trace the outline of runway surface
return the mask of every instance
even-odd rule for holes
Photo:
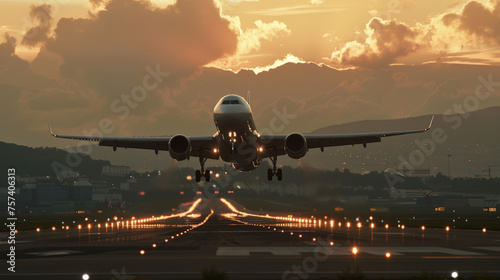
[[[59,228],[17,232],[16,238],[16,273],[9,273],[5,264],[0,279],[82,279],[82,275],[88,274],[90,279],[201,279],[201,270],[212,265],[227,272],[229,279],[313,279],[323,277],[336,279],[338,275],[356,267],[367,276],[379,277],[412,276],[421,275],[422,271],[449,276],[455,270],[461,276],[469,276],[479,272],[487,272],[489,276],[500,276],[500,233],[491,231],[398,227],[370,221],[338,220],[331,217],[297,217],[286,214],[246,213],[244,207],[230,200],[220,199],[200,199],[182,211],[159,217],[150,217],[97,223],[81,224],[81,230],[74,224],[68,229]],[[5,253],[9,246],[3,241],[0,246]]]

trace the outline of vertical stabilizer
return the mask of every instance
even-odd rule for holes
[[[249,90],[247,93],[247,102],[250,106],[250,96],[251,94]]]

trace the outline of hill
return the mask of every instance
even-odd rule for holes
[[[22,146],[10,143],[0,142],[0,154],[2,154],[2,159],[0,162],[0,168],[5,171],[8,168],[16,168],[16,173],[19,175],[42,176],[55,176],[57,170],[68,168],[78,172],[82,175],[85,175],[94,177],[100,175],[103,165],[109,165],[110,161],[92,159],[90,156],[83,154],[73,154],[61,149],[45,147],[31,148],[33,147]]]

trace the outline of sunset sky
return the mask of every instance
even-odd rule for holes
[[[0,1],[0,40],[1,140],[32,146],[65,146],[69,143],[52,139],[47,132],[47,122],[51,122],[54,129],[61,134],[83,134],[98,128],[103,119],[111,121],[113,127],[105,136],[142,136],[178,134],[201,135],[213,133],[212,109],[219,98],[231,92],[245,96],[248,90],[252,92],[252,105],[258,127],[267,127],[276,110],[285,111],[295,116],[280,134],[296,131],[307,132],[324,126],[366,119],[401,118],[426,114],[442,114],[465,102],[483,80],[500,81],[500,0],[467,1],[443,0],[265,0],[256,1],[220,0],[137,1],[129,0],[93,0],[7,1]],[[122,98],[143,84],[145,76],[155,71],[160,73],[154,87],[147,89],[147,96],[131,105]],[[498,85],[486,101],[482,99],[477,109],[500,105],[500,93]]]

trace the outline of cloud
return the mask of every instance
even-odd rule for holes
[[[37,25],[29,29],[24,35],[22,42],[24,45],[34,46],[42,42],[47,41],[51,31],[53,19],[51,13],[52,13],[52,9],[51,5],[47,4],[43,4],[39,5],[30,5],[30,13],[31,19],[33,23],[38,23]]]
[[[238,17],[234,17],[232,20],[238,31],[238,44],[237,49],[234,55],[229,57],[223,58],[209,65],[209,66],[227,69],[241,65],[244,61],[245,56],[260,49],[262,41],[271,41],[278,37],[287,36],[291,34],[291,32],[285,23],[277,21],[266,23],[260,20],[255,21],[254,24],[257,27],[246,29],[244,32],[241,28],[241,24]]]
[[[320,5],[324,3],[324,0],[310,0],[311,4],[316,5]]]
[[[407,55],[417,50],[420,46],[416,39],[419,35],[419,32],[403,23],[393,20],[383,20],[379,18],[372,18],[366,26],[364,32],[367,36],[366,40],[362,43],[355,41],[348,42],[342,49],[332,52],[331,60],[335,63],[344,66],[356,66],[370,68],[376,68],[386,66],[395,62],[397,58]]]
[[[258,67],[251,69],[255,74],[258,74],[262,72],[272,70],[270,69],[275,69],[285,64],[290,63],[296,63],[294,64],[301,63],[305,63],[305,61],[291,54],[287,54],[283,59],[278,59],[271,65],[266,66]]]
[[[426,57],[422,52],[420,56],[428,58],[430,54],[439,62],[452,61],[446,57],[454,53],[467,51],[484,52],[485,47],[498,47],[500,43],[500,0],[493,0],[488,4],[484,4],[477,1],[468,1],[458,13],[446,13],[432,17],[425,23],[417,23],[411,26],[393,19],[385,20],[375,17],[369,21],[363,33],[365,39],[359,39],[347,43],[339,49],[333,52],[330,59],[334,65],[343,67],[350,66],[372,68],[384,67],[400,61],[404,58],[421,50],[427,53]],[[468,63],[480,63],[485,64],[492,63],[491,60],[485,59],[480,60],[466,62]]]
[[[231,55],[235,52],[238,41],[237,33],[229,20],[221,15],[220,7],[214,1],[178,0],[175,4],[160,8],[148,1],[112,0],[105,4],[105,8],[89,18],[62,18],[54,31],[55,35],[47,40],[46,49],[60,56],[64,62],[60,68],[62,77],[97,90],[110,98],[114,98],[140,84],[147,73],[144,69],[148,66],[154,68],[158,64],[161,71],[170,73],[169,79],[162,86],[177,85],[184,79],[196,73],[203,66],[222,57]]]
[[[447,26],[450,26],[469,35],[469,40],[478,40],[485,44],[492,45],[496,45],[500,44],[500,1],[491,1],[490,6],[476,1],[471,1],[466,4],[459,13],[448,13],[442,16],[442,23]]]
[[[335,13],[342,12],[347,10],[347,8],[341,7],[328,8],[322,7],[315,7],[322,4],[322,0],[312,0],[310,3],[314,5],[298,5],[285,7],[273,8],[259,10],[249,11],[245,13],[250,14],[254,14],[264,16],[288,16],[295,15],[312,14],[331,13]]]

